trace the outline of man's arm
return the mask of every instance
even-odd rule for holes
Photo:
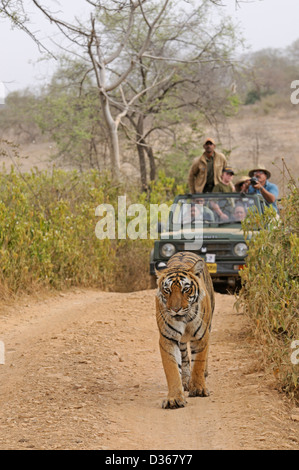
[[[269,191],[263,186],[259,183],[258,182],[255,186],[254,184],[254,189],[259,189],[262,195],[266,201],[270,204],[275,202],[278,196],[278,189],[277,191],[274,185],[271,185],[271,190]]]

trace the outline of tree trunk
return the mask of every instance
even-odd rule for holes
[[[111,165],[112,175],[115,180],[120,180],[120,161],[119,142],[117,128],[116,124],[111,114],[109,102],[105,96],[100,92],[100,96],[104,118],[106,123],[109,134],[109,145]]]
[[[141,188],[142,191],[146,191],[147,189],[147,175],[145,158],[144,151],[144,147],[139,143],[137,143],[137,148],[139,160],[140,168]]]
[[[145,157],[145,149],[142,142],[143,128],[143,117],[141,114],[138,120],[136,136],[137,148],[139,160],[140,167],[141,187],[142,191],[146,191],[147,189],[147,175]]]
[[[154,158],[153,150],[151,146],[147,145],[145,141],[144,140],[145,149],[147,153],[149,159],[150,167],[150,180],[153,181],[155,180],[156,176],[156,166]]]

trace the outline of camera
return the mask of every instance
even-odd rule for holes
[[[256,177],[252,177],[250,180],[250,184],[253,186],[254,186],[259,183],[258,179]]]

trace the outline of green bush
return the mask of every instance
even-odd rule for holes
[[[31,291],[39,286],[49,286],[58,289],[74,286],[97,287],[108,290],[128,291],[147,288],[150,284],[149,269],[149,257],[153,242],[149,236],[149,222],[147,239],[123,240],[112,239],[99,240],[94,233],[98,219],[95,214],[96,208],[102,204],[110,204],[114,207],[116,218],[118,214],[118,196],[127,195],[127,205],[134,203],[142,203],[148,210],[150,203],[159,204],[167,200],[170,204],[173,196],[179,188],[175,186],[174,179],[167,178],[161,173],[157,182],[152,184],[148,194],[112,182],[108,174],[100,174],[96,171],[88,171],[81,173],[74,171],[67,172],[55,169],[50,172],[33,171],[26,174],[18,174],[12,169],[9,174],[0,173],[0,292],[16,293],[22,291]],[[133,218],[126,216],[127,224]]]
[[[97,283],[103,286],[103,280],[99,275],[100,267],[110,270],[110,243],[106,243],[104,250],[94,235],[95,215],[94,217],[95,206],[105,200],[105,181],[100,181],[95,172],[82,175],[54,170],[51,174],[35,172],[20,176],[13,171],[8,175],[0,173],[0,250],[1,260],[0,273],[2,284],[14,292],[32,287],[37,284],[61,287],[68,285],[85,285]]]
[[[253,213],[244,224],[245,236],[249,234],[254,226],[258,226],[259,230],[250,241],[246,267],[241,273],[242,285],[238,304],[243,306],[246,313],[250,319],[253,333],[266,355],[266,359],[273,369],[275,376],[279,379],[283,389],[294,397],[299,398],[299,365],[293,364],[291,360],[292,351],[291,346],[293,341],[299,340],[299,287],[298,283],[299,267],[299,195],[298,190],[294,185],[291,194],[282,201],[281,218],[276,218],[273,210],[268,209],[264,217]]]

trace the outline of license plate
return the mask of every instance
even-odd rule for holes
[[[213,254],[207,253],[205,257],[206,263],[213,264],[215,263],[216,258],[216,254]]]
[[[207,263],[207,267],[209,272],[212,273],[217,273],[217,263]]]

